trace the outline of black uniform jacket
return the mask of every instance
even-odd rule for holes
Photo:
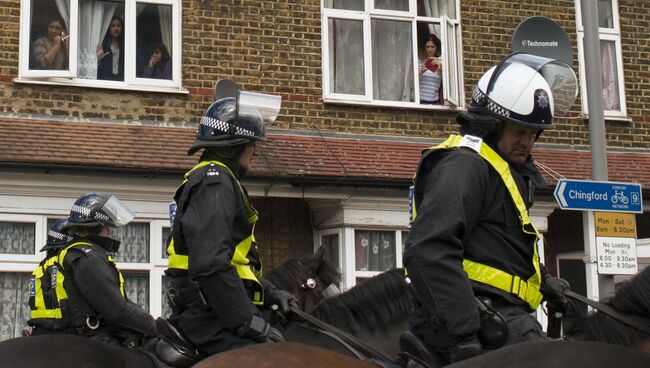
[[[192,173],[181,191],[176,194],[177,211],[172,231],[175,249],[178,254],[187,254],[189,258],[188,270],[186,274],[192,280],[197,282],[211,310],[202,311],[204,320],[209,320],[216,315],[221,325],[229,329],[237,328],[249,320],[252,315],[259,313],[250,298],[249,293],[231,262],[237,244],[250,235],[252,231],[239,187],[233,177],[228,173],[226,168],[216,165],[208,165],[197,169]],[[259,269],[261,265],[255,244],[252,244],[248,257],[252,266]],[[173,277],[183,277],[185,272],[171,268],[166,273]]]
[[[108,260],[106,251],[100,246],[82,246],[72,247],[67,253],[63,261],[63,266],[67,273],[72,275],[74,285],[85,300],[101,319],[100,329],[107,330],[113,334],[125,336],[119,331],[128,332],[137,332],[146,336],[153,335],[155,323],[153,317],[139,306],[121,295],[119,275],[116,269]],[[83,239],[75,239],[74,242],[82,241],[92,243]]]
[[[418,183],[415,195],[417,214],[405,243],[404,262],[417,293],[419,301],[436,322],[450,334],[458,336],[475,332],[479,329],[479,316],[473,295],[496,296],[526,308],[526,303],[515,297],[490,286],[469,280],[462,264],[464,258],[491,266],[526,279],[534,274],[533,257],[534,236],[525,234],[522,230],[518,212],[499,174],[477,153],[466,147],[424,156],[418,176]],[[519,172],[511,166],[512,174],[527,206],[532,204],[527,183]],[[530,160],[521,169],[541,178]]]

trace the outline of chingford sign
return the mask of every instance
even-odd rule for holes
[[[594,211],[624,212],[643,213],[641,185],[636,183],[606,182],[560,179],[554,192],[554,196],[562,209]]]

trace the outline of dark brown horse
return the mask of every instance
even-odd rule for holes
[[[566,366],[570,364],[574,368],[606,368],[623,366],[633,368],[650,367],[650,336],[601,313],[593,313],[573,321],[570,333],[572,338],[593,341],[570,340],[542,341],[517,344],[484,354],[469,360],[449,365],[450,368],[478,367],[521,368]],[[382,330],[387,348],[378,349],[386,354],[397,349],[397,333],[386,327],[406,323],[406,312],[401,303],[409,304],[404,284],[397,281],[401,274],[398,270],[380,275],[335,298],[324,301],[319,305],[314,314],[340,328],[371,340],[374,333],[378,338]],[[350,354],[339,347],[327,346],[332,343],[321,337],[308,336],[298,341],[307,344],[327,347],[337,352],[326,353],[311,347],[292,344],[276,344],[266,347],[262,345],[243,348],[205,359],[199,367],[226,367],[225,363],[236,360],[241,365],[281,366],[289,368],[326,367],[367,367],[367,362],[348,359]],[[650,267],[620,288],[616,294],[607,304],[626,314],[633,315],[650,322]],[[294,354],[300,354],[292,359],[286,357]]]
[[[41,336],[20,337],[0,342],[0,367],[7,368],[44,367],[59,368],[83,367],[104,368],[157,368],[158,366],[149,355],[140,350],[130,350],[125,348],[103,344],[91,339],[74,335],[39,335]],[[323,251],[319,250],[316,254],[299,259],[290,259],[264,276],[272,281],[278,288],[289,291],[299,298],[302,306],[312,309],[317,305],[324,290],[331,284],[337,284],[340,280],[340,273],[337,267],[326,260],[323,256]]]

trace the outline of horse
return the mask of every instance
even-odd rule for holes
[[[521,343],[494,350],[468,360],[450,364],[449,368],[486,367],[531,367],[572,365],[576,367],[608,368],[614,366],[639,367],[650,367],[650,335],[640,332],[601,313],[596,312],[573,321],[569,332],[571,340],[552,340]],[[410,303],[406,285],[403,280],[402,271],[397,269],[379,275],[334,298],[322,301],[313,312],[315,316],[372,343],[391,357],[398,348],[399,333],[407,329],[406,324]],[[348,360],[354,355],[348,347],[338,345],[333,339],[313,331],[310,335],[291,325],[286,329],[289,340],[328,349],[330,353],[314,350],[313,346],[289,344],[275,344],[271,347],[251,346],[220,354],[203,360],[198,368],[225,367],[229,359],[236,359],[239,365],[279,365],[290,368],[337,366],[355,368],[366,367],[368,362],[363,360]],[[650,267],[619,288],[616,294],[607,304],[623,313],[634,315],[643,320],[650,321]],[[286,356],[288,352],[301,354],[302,360],[298,357],[289,361]],[[328,358],[328,365],[320,363]],[[383,342],[372,341],[383,337]],[[319,358],[309,359],[310,355]]]
[[[158,368],[160,363],[155,361],[149,353],[139,349],[130,349],[98,342],[90,338],[74,335],[58,334],[56,335],[46,335],[19,337],[0,342],[0,364],[3,368],[46,367],[58,368],[79,367],[112,368]],[[286,290],[294,294],[299,300],[301,305],[311,310],[320,301],[321,295],[332,284],[336,285],[340,282],[341,276],[338,267],[325,259],[323,249],[319,249],[315,254],[298,259],[290,259],[264,275],[266,279],[274,283],[279,289]]]

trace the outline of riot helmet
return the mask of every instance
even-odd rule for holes
[[[200,149],[211,147],[226,147],[244,144],[254,140],[266,140],[266,129],[275,119],[279,112],[282,97],[272,95],[243,91],[233,82],[229,80],[219,80],[215,87],[215,95],[216,101],[212,103],[204,113],[199,123],[194,143],[188,151],[188,155],[192,155]]]
[[[73,238],[62,229],[68,225],[68,219],[58,219],[52,224],[48,230],[46,244],[39,251],[44,251],[61,247],[70,241]]]
[[[107,227],[119,227],[127,224],[133,220],[134,216],[114,195],[110,195],[97,193],[86,193],[78,198],[72,207],[68,220],[68,224],[63,227],[63,230],[78,226],[83,227],[96,227],[100,226]]]
[[[474,92],[468,109],[470,113],[486,113],[502,121],[507,121],[527,127],[541,129],[549,129],[553,127],[553,117],[564,115],[569,111],[577,96],[577,77],[569,65],[561,61],[527,53],[514,53],[509,55],[496,66],[487,71],[480,79]]]

